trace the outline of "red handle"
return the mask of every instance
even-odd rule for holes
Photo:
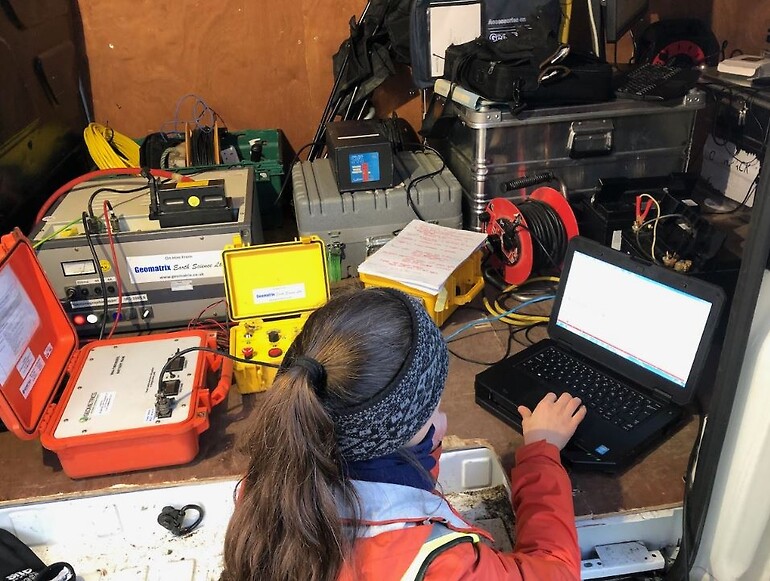
[[[220,379],[216,386],[210,393],[210,401],[211,407],[215,406],[227,398],[232,383],[233,369],[233,360],[226,357],[219,356],[221,360]]]
[[[209,425],[209,413],[212,407],[227,399],[233,376],[233,360],[222,355],[209,352],[206,354],[205,365],[207,369],[207,373],[219,370],[220,374],[217,385],[211,390],[201,386],[198,392],[198,404],[196,410],[196,417],[194,425],[199,434],[208,429]],[[208,333],[206,344],[209,348],[216,349],[216,332]]]

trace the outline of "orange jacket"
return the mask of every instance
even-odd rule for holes
[[[571,482],[560,461],[558,449],[544,440],[520,448],[516,453],[517,464],[511,474],[513,506],[516,514],[515,546],[512,553],[501,553],[482,543],[464,542],[443,550],[430,564],[424,577],[428,581],[479,580],[576,580],[580,578],[580,557],[575,526]],[[412,525],[394,529],[394,519],[379,522],[387,524],[376,529],[386,531],[357,539],[352,555],[339,577],[340,581],[399,581],[412,563],[431,532],[432,526]],[[455,524],[450,517],[448,527],[457,530],[468,530]],[[448,520],[426,515],[425,524],[430,520],[444,522]],[[411,515],[401,521],[413,523],[417,520]]]

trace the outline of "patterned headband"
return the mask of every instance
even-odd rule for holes
[[[446,345],[438,328],[419,301],[402,292],[392,289],[383,289],[398,298],[409,309],[412,323],[411,348],[399,372],[374,398],[342,411],[330,410],[335,424],[339,450],[343,458],[348,462],[371,459],[392,453],[405,445],[427,422],[438,405],[444,388],[448,367],[448,354]]]

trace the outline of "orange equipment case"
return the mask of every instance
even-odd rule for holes
[[[188,463],[194,459],[199,449],[199,435],[208,428],[211,408],[226,398],[232,379],[232,361],[214,353],[195,350],[185,355],[182,369],[164,374],[177,389],[179,397],[173,399],[170,418],[157,414],[154,406],[161,369],[176,352],[192,346],[216,350],[216,334],[207,331],[195,330],[93,341],[79,350],[77,335],[44,274],[28,241],[18,229],[0,238],[0,417],[9,430],[25,441],[39,437],[43,446],[56,453],[66,473],[71,479]],[[141,383],[131,381],[137,371],[144,377]],[[125,405],[133,406],[132,413],[126,414]]]

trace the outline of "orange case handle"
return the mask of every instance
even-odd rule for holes
[[[217,405],[227,398],[232,382],[234,362],[229,358],[220,356],[221,360],[220,378],[215,388],[210,393],[210,406],[212,407]]]
[[[205,362],[209,370],[213,371],[220,370],[220,376],[217,384],[213,390],[203,388],[199,388],[198,405],[195,411],[195,419],[193,424],[198,434],[201,434],[209,428],[209,414],[213,406],[217,405],[226,399],[232,384],[234,363],[232,359],[219,355],[208,353]],[[213,334],[213,342],[210,338],[209,346],[216,346],[215,339],[217,335]]]

